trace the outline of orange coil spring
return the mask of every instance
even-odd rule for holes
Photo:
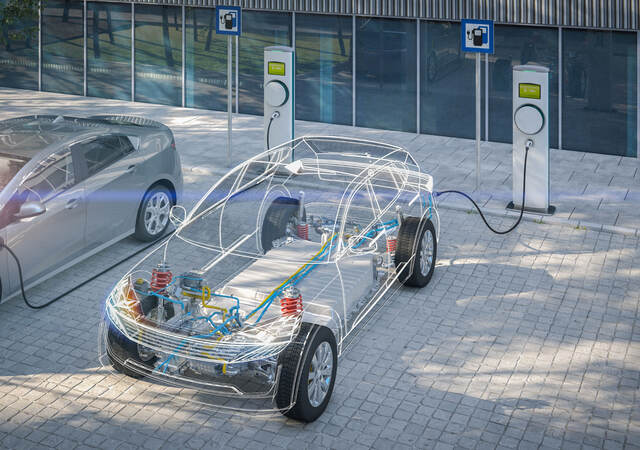
[[[153,269],[152,274],[150,285],[150,289],[154,292],[158,293],[162,291],[170,284],[172,279],[172,275],[171,271],[165,268],[157,268]]]
[[[285,297],[281,299],[281,310],[283,316],[289,316],[301,314],[303,312],[302,295],[297,295],[299,296],[294,298],[290,297]]]
[[[302,223],[297,225],[297,231],[298,237],[305,240],[309,240],[309,224],[307,223]]]
[[[395,253],[397,245],[397,238],[395,237],[387,237],[386,242],[386,248],[388,253]]]

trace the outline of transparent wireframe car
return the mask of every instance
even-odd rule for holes
[[[303,137],[263,153],[237,166],[222,178],[181,221],[172,210],[177,232],[165,243],[158,246],[121,279],[107,298],[101,337],[101,361],[132,377],[147,377],[193,391],[203,402],[211,399],[220,407],[246,411],[276,411],[305,422],[317,419],[327,406],[334,386],[338,359],[359,328],[401,284],[423,288],[431,279],[435,266],[439,223],[432,195],[432,177],[422,173],[411,155],[400,147],[367,141],[330,137]]]

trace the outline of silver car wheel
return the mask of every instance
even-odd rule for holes
[[[151,235],[154,236],[158,234],[164,230],[169,220],[169,212],[171,207],[171,203],[168,195],[164,192],[157,192],[148,200],[144,213],[144,223],[146,231]]]
[[[324,340],[317,348],[311,361],[308,378],[308,396],[310,404],[314,407],[318,407],[324,400],[329,390],[331,383],[333,367],[333,351],[330,344]]]
[[[427,276],[431,269],[433,261],[433,255],[434,245],[433,238],[431,232],[427,229],[424,233],[421,241],[420,258],[420,268],[422,276]]]

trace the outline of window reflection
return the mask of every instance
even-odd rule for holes
[[[301,15],[296,15],[296,119],[342,124],[352,124],[352,64],[353,58],[352,21],[350,17],[342,16]]]
[[[83,2],[75,0],[46,0],[42,16],[42,90],[78,95],[83,95],[84,69],[84,58],[83,54],[84,42],[83,7]]]
[[[227,107],[227,36],[217,35],[215,21],[217,17],[216,10],[212,8],[187,8],[186,35],[186,106],[200,108],[226,111]]]
[[[416,93],[417,89],[416,70],[416,22],[405,20],[358,18],[356,36],[356,124],[360,126],[403,131],[416,131]]]
[[[112,4],[100,2],[88,2],[87,7],[87,94],[91,96],[127,100],[131,100],[131,6],[127,4]]]
[[[182,104],[182,41],[181,8],[167,6],[135,5],[135,100],[145,102],[177,106]]]
[[[563,30],[563,59],[564,63],[563,86],[563,148],[624,156],[637,156],[637,131],[636,127],[637,107],[637,54],[635,33],[605,31]]]
[[[14,23],[4,27],[0,32],[4,38],[4,42],[0,42],[0,86],[21,89],[38,89],[38,47],[37,20],[31,20]],[[0,0],[0,8],[7,4],[7,0]]]

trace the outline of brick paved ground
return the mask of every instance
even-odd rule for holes
[[[17,298],[0,305],[0,446],[7,448],[207,448],[320,447],[343,448],[633,448],[640,445],[640,330],[638,322],[640,295],[640,241],[637,237],[529,222],[507,237],[491,235],[482,227],[478,215],[443,209],[438,265],[432,283],[422,290],[402,289],[364,328],[353,346],[340,362],[334,395],[325,414],[314,424],[304,425],[276,416],[261,417],[230,415],[198,402],[199,395],[175,390],[111,373],[97,363],[97,330],[104,296],[129,265],[125,264],[42,311],[30,311]],[[45,300],[138,247],[137,242],[126,240],[28,293],[37,301]],[[195,196],[211,181],[211,172],[200,168],[203,154],[190,148],[183,153],[189,190]],[[187,130],[176,116],[177,140],[185,139]],[[215,145],[201,130],[201,145]],[[494,218],[496,225],[507,226],[512,219]],[[247,138],[260,132],[247,128]]]

